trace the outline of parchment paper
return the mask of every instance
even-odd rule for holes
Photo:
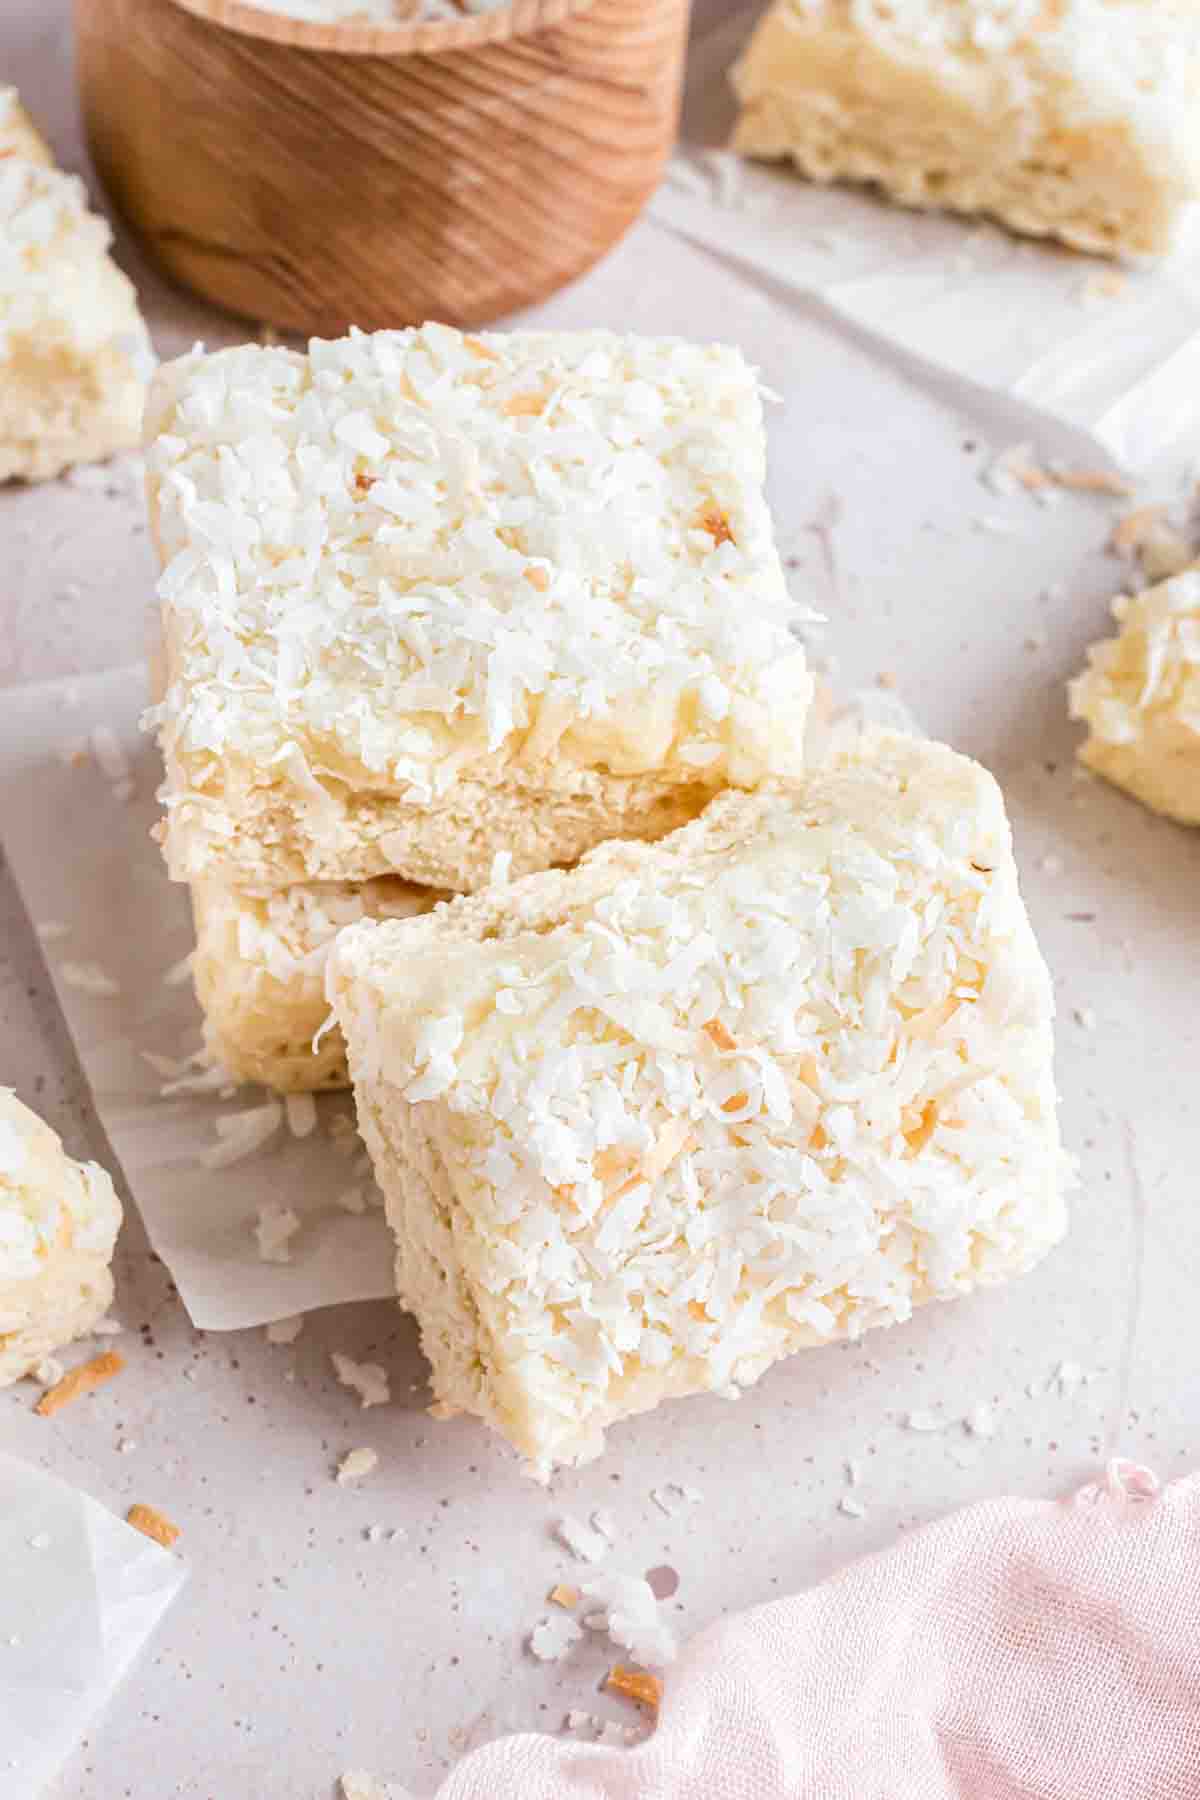
[[[244,1088],[232,1099],[209,1093],[163,1099],[164,1078],[142,1053],[180,1060],[200,1045],[200,1016],[188,981],[164,981],[194,946],[186,890],[169,882],[150,831],[159,813],[154,796],[161,768],[156,748],[137,729],[147,692],[146,670],[134,667],[93,676],[6,690],[0,713],[0,836],[33,922],[42,932],[46,959],[100,1116],[145,1221],[154,1248],[170,1269],[193,1321],[204,1329],[230,1329],[262,1323],[320,1306],[392,1293],[391,1238],[379,1209],[349,1215],[336,1200],[351,1184],[374,1196],[373,1184],[337,1151],[325,1128],[334,1112],[352,1112],[349,1096],[320,1099],[318,1131],[298,1141],[283,1127],[259,1155],[214,1173],[199,1158],[216,1143],[215,1118],[264,1102],[262,1089]],[[262,1206],[292,1207],[303,1221],[286,1264],[263,1262],[253,1232]],[[96,732],[111,732],[129,766],[133,792],[127,800],[95,758]],[[68,971],[94,967],[119,985],[115,995],[97,995],[74,985]]]
[[[0,1758],[0,1791],[14,1800],[32,1800],[55,1775],[122,1680],[186,1580],[184,1562],[120,1520],[83,1493],[15,1458],[0,1455]]]

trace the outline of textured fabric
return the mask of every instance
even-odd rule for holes
[[[631,1751],[528,1735],[502,1740],[466,1758],[443,1786],[437,1800],[1196,1800],[1200,1795],[1200,1475],[1159,1490],[1150,1472],[1125,1463],[1111,1465],[1106,1479],[1064,1503],[1005,1499],[964,1510],[845,1570],[814,1590],[731,1619],[697,1637],[670,1672],[655,1737]]]

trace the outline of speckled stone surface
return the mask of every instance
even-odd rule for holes
[[[294,1346],[269,1346],[262,1333],[194,1333],[131,1210],[116,1266],[128,1372],[98,1395],[49,1421],[34,1417],[29,1384],[0,1396],[3,1445],[122,1509],[143,1500],[177,1519],[194,1577],[155,1644],[59,1787],[74,1800],[328,1800],[343,1769],[365,1768],[426,1794],[464,1749],[506,1729],[559,1728],[568,1707],[625,1717],[619,1701],[596,1693],[606,1654],[592,1641],[557,1666],[533,1663],[523,1646],[554,1582],[582,1572],[551,1533],[556,1519],[608,1507],[619,1529],[614,1567],[679,1572],[670,1612],[682,1630],[799,1585],[960,1502],[999,1492],[1062,1493],[1117,1447],[1172,1475],[1200,1463],[1200,1231],[1196,910],[1200,841],[1074,773],[1063,686],[1104,624],[1121,569],[1102,553],[1115,504],[1077,495],[1050,510],[985,491],[979,472],[1008,438],[952,411],[723,265],[645,222],[604,266],[537,315],[559,326],[621,323],[740,340],[785,402],[772,413],[772,497],[789,570],[828,615],[816,647],[842,688],[892,680],[927,729],[990,763],[1009,794],[1029,907],[1058,984],[1064,1127],[1082,1172],[1069,1241],[1022,1285],[924,1313],[907,1328],[782,1364],[742,1401],[690,1400],[614,1432],[606,1460],[537,1490],[498,1443],[468,1421],[434,1424],[412,1322],[384,1303],[312,1315]],[[137,507],[70,482],[0,495],[0,685],[118,665],[143,654],[154,577]],[[73,1152],[109,1159],[16,891],[0,870],[0,1078],[46,1114]],[[11,0],[0,18],[0,70],[17,83],[67,166],[83,166],[71,84],[67,0]],[[159,350],[238,339],[241,328],[162,288],[120,239],[120,258],[139,282]],[[332,1375],[332,1350],[385,1366],[393,1400],[366,1413]],[[379,1470],[352,1489],[334,1483],[335,1462],[356,1445],[378,1450]],[[669,1481],[691,1484],[703,1497],[669,1518],[650,1496]],[[847,1458],[861,1465],[862,1519],[839,1512]],[[995,1436],[971,1436],[962,1421],[981,1402],[994,1408]],[[911,1430],[911,1413],[931,1413],[938,1430]]]

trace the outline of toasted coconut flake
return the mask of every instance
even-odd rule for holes
[[[548,1598],[551,1603],[565,1609],[572,1609],[578,1605],[580,1597],[580,1591],[578,1587],[563,1583],[557,1583],[550,1591]]]
[[[738,1048],[737,1041],[721,1020],[714,1018],[706,1022],[703,1027],[704,1032],[717,1049],[726,1053],[734,1051]]]
[[[660,1678],[648,1672],[618,1664],[609,1670],[604,1684],[605,1688],[656,1711],[662,1702],[663,1684]]]
[[[117,1351],[105,1351],[72,1370],[41,1396],[34,1409],[39,1416],[50,1417],[83,1396],[98,1389],[125,1369],[125,1359]]]
[[[156,1508],[139,1503],[132,1506],[126,1514],[127,1523],[137,1530],[163,1547],[169,1549],[177,1542],[181,1534],[180,1528]]]

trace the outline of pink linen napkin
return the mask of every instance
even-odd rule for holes
[[[442,1787],[437,1800],[1200,1800],[1200,1475],[1162,1489],[1147,1470],[1115,1462],[1104,1480],[1063,1503],[1006,1499],[963,1510],[848,1568],[813,1590],[730,1619],[699,1635],[669,1672],[658,1730],[632,1751],[532,1735],[503,1739],[467,1757]]]

